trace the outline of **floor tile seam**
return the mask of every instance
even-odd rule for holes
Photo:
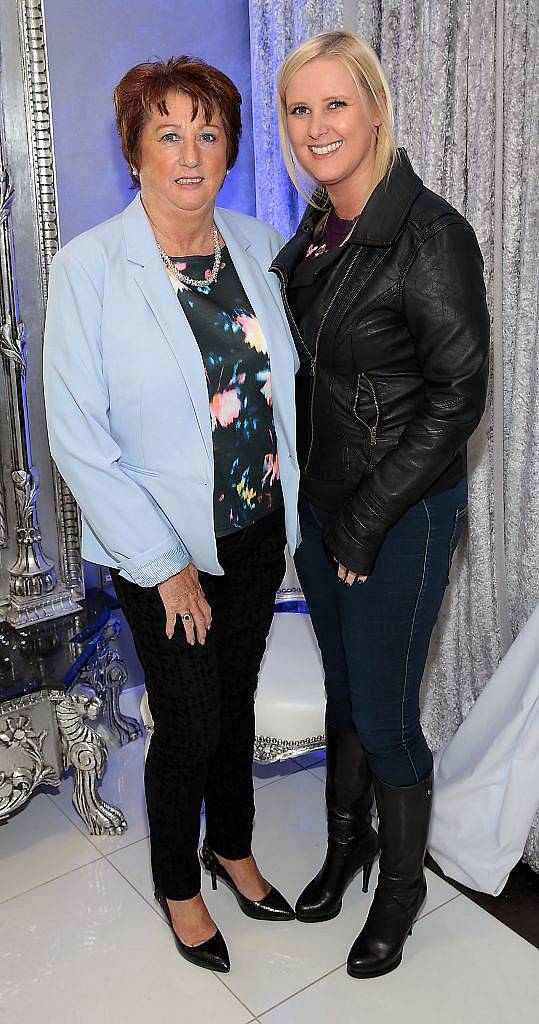
[[[82,870],[90,865],[104,858],[97,856],[79,865],[28,888],[19,893],[12,895],[0,900],[0,906],[24,896],[69,875]]]
[[[112,856],[104,855],[103,859],[105,859],[110,866],[128,885],[133,891],[149,908],[159,919],[166,921],[164,914],[153,899],[148,899],[124,873],[120,869],[111,859]],[[141,842],[144,840],[138,840]]]
[[[155,915],[169,927],[164,914],[154,901],[150,901],[139,889],[137,889],[133,882],[123,874],[119,867],[115,864],[105,855],[105,859],[109,862],[110,865],[150,909]],[[212,975],[220,982],[235,999],[249,1014],[255,1013],[237,994],[224,980],[219,973],[211,971]],[[259,1024],[256,1017],[252,1017],[247,1024]]]
[[[451,897],[435,907],[431,909],[426,911],[418,916],[416,920],[416,923],[425,919],[440,910],[447,906],[459,898],[463,894],[457,893],[456,895]]]
[[[91,835],[86,824],[81,819],[80,823],[72,818],[63,807],[55,802],[55,797],[53,794],[45,793],[44,794],[51,802],[52,804],[66,819],[83,837],[95,850],[100,850],[92,840]]]
[[[310,982],[261,1012],[259,1010],[259,1024],[263,1024],[263,1020],[270,1012],[292,1000],[315,985],[329,977],[346,966],[347,961],[343,961],[329,971]]]
[[[129,842],[124,843],[113,850],[108,850],[107,852],[103,852],[102,855],[106,859],[119,853],[137,843],[142,842],[148,841],[150,837],[149,831],[145,835],[139,836],[130,840]]]
[[[80,823],[72,818],[63,807],[55,802],[55,795],[44,792],[42,795],[46,796],[52,804],[81,835],[99,852],[102,857],[107,855],[102,853],[99,847],[92,837],[82,819]],[[274,784],[301,772],[310,770],[298,765],[298,770],[272,780],[262,781],[255,787],[255,791]],[[146,835],[122,845],[119,849],[125,848],[140,840],[149,838],[149,831]],[[97,840],[103,837],[96,835]]]
[[[324,779],[319,775],[315,769],[319,767],[320,766],[315,766],[312,768],[307,768],[303,770],[307,771],[310,775],[312,775],[317,778],[319,782],[323,784],[325,783],[325,779]]]
[[[298,770],[293,772],[288,773],[277,778],[261,782],[257,780],[257,783],[254,788],[255,790],[255,797],[257,791],[280,782],[282,782],[306,770],[298,766]]]
[[[68,813],[59,804],[57,808],[64,816],[81,834],[101,856],[105,857],[108,855],[101,851],[99,846],[98,841],[104,838],[113,839],[114,837],[109,834],[90,834],[87,827],[81,820],[80,824],[72,819]],[[149,838],[149,831],[145,834],[137,839],[133,839],[119,847],[114,853],[135,843]],[[55,807],[54,796],[51,794],[44,794],[50,799]]]
[[[213,975],[236,1000],[249,1014],[254,1014],[252,1008],[248,1006],[234,990],[221,974],[216,972],[212,971]],[[248,1020],[247,1024],[259,1024],[258,1018],[255,1015]]]
[[[266,1015],[285,1003],[290,1001],[300,994],[319,982],[329,977],[341,969],[346,966],[347,961],[345,961],[331,970],[322,975],[296,991],[277,1003],[260,1013],[259,1011],[260,1024],[263,1024],[263,1019]],[[456,896],[452,897],[439,906],[432,909],[417,919],[418,922],[434,913],[438,910],[457,899],[461,894],[457,892]]]

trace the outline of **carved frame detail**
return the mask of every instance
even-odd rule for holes
[[[32,463],[30,431],[26,406],[27,332],[19,311],[15,256],[18,241],[14,234],[12,212],[22,196],[11,176],[6,155],[6,139],[2,122],[0,133],[0,341],[10,428],[10,462],[15,522],[12,527],[17,542],[17,554],[9,569],[9,595],[2,595],[8,603],[4,615],[13,626],[20,628],[34,622],[67,614],[80,609],[79,600],[84,596],[79,511],[73,496],[51,460],[56,536],[60,563],[56,567],[43,551],[37,512],[39,481],[37,470]],[[31,214],[33,230],[37,231],[38,281],[36,292],[37,307],[44,313],[50,264],[59,244],[59,234],[53,138],[43,0],[12,0],[13,24],[18,23],[20,55],[18,101],[24,108],[29,174],[33,195]],[[2,485],[0,489],[0,547],[9,546],[10,510]],[[39,348],[34,346],[34,355],[39,358]]]

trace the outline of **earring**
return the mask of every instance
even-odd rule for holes
[[[139,174],[137,170],[132,166],[131,167],[131,172],[133,176],[138,178],[139,176]]]
[[[227,177],[230,173],[230,169],[227,169],[226,172]]]

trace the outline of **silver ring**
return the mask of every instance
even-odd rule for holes
[[[192,617],[190,613],[186,613],[182,615],[182,620],[186,623],[191,621]]]

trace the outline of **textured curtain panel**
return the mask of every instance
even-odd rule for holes
[[[343,0],[249,0],[250,21],[253,130],[255,153],[257,216],[273,224],[287,239],[295,230],[304,204],[289,181],[280,153],[277,119],[276,80],[279,67],[292,49],[319,31],[343,26]]]
[[[503,325],[504,375],[506,554],[511,624],[515,633],[523,626],[532,608],[539,600],[539,356],[538,333],[538,276],[537,255],[539,230],[537,176],[539,109],[537,84],[539,73],[539,21],[536,0],[525,2],[505,3],[504,89],[503,302]],[[539,872],[539,810],[525,849],[525,859]]]
[[[539,355],[538,332],[538,268],[537,257],[539,229],[537,180],[539,145],[538,131],[539,123],[538,83],[539,77],[539,14],[537,0],[506,2],[505,7],[504,116],[503,291],[505,406],[505,482],[507,570],[511,621],[514,634],[522,627],[539,599]]]

